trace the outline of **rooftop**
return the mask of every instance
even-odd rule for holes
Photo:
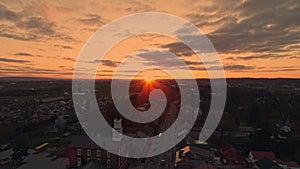
[[[251,151],[250,153],[252,154],[254,159],[257,160],[264,159],[262,158],[267,158],[273,161],[277,161],[275,160],[277,159],[275,154],[271,151]]]
[[[265,157],[259,160],[260,161],[255,162],[255,165],[260,169],[267,169],[278,168],[278,169],[282,168],[268,158]]]

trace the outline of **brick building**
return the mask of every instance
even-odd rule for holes
[[[126,158],[125,157],[121,157],[114,154],[112,154],[101,148],[96,144],[87,136],[76,136],[71,140],[75,140],[69,146],[67,151],[67,155],[69,159],[69,164],[70,168],[77,168],[92,161],[98,163],[102,164],[108,168],[115,169],[123,169],[127,168],[128,163]]]
[[[87,136],[70,136],[71,143],[68,148],[67,151],[67,155],[69,159],[69,164],[70,168],[77,168],[89,163],[90,162],[98,163],[103,165],[110,169],[123,169],[127,168],[128,164],[128,162],[126,158],[108,152],[100,147],[95,143]],[[112,142],[118,144],[122,143],[121,135],[115,132],[112,132],[112,137],[110,138]],[[114,121],[115,123],[114,127],[118,132],[122,132],[122,128],[121,123],[123,122],[119,119],[115,119]],[[125,146],[115,146],[121,148],[116,151],[125,151]]]

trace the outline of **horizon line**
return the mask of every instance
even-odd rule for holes
[[[12,76],[8,77],[0,77],[0,81],[2,80],[19,79],[20,81],[28,79],[27,80],[33,79],[31,80],[42,80],[47,81],[45,80],[67,81],[71,81],[75,79],[71,78],[60,78],[44,77],[24,76],[26,77],[18,76]],[[195,80],[210,80],[227,79],[263,79],[270,80],[283,79],[296,80],[300,80],[300,77],[298,78],[277,77],[272,78],[262,77],[229,77],[227,78],[196,78]],[[107,81],[105,80],[109,81],[113,79],[111,78],[104,78],[102,79],[76,79],[79,80],[93,80],[98,81],[100,80]],[[144,80],[142,79],[129,79],[122,78],[118,79],[114,79],[117,80]],[[158,78],[154,80],[177,80],[175,79],[164,79]],[[194,79],[186,79],[182,78],[178,80],[192,80]]]

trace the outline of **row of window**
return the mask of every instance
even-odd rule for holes
[[[88,149],[87,152],[87,156],[90,157],[92,153],[91,149]],[[97,157],[101,157],[101,150],[97,150]],[[77,149],[77,155],[80,156],[81,156],[82,152],[81,154],[81,149]],[[107,154],[107,158],[110,158],[111,155],[108,151]]]
[[[80,167],[82,162],[81,163],[81,159],[79,156],[77,159],[77,166]],[[107,167],[107,168],[111,168],[111,160],[109,159],[107,159],[107,165],[106,163]],[[101,163],[101,159],[98,159],[97,162],[100,163]],[[87,161],[89,162],[90,160],[88,157]],[[119,165],[120,167],[120,164]]]

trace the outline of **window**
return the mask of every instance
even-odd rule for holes
[[[111,155],[108,151],[107,153],[107,157],[110,158]]]
[[[81,165],[81,158],[79,156],[77,159],[77,167],[80,167]]]
[[[101,150],[97,150],[97,157],[101,157]]]
[[[89,158],[87,158],[87,162],[90,162],[92,160]]]
[[[101,159],[98,159],[97,161],[100,165],[101,163]]]
[[[107,161],[107,168],[111,168],[111,162],[109,158]]]
[[[87,151],[87,156],[91,156],[91,150],[89,148]]]
[[[120,168],[121,164],[121,158],[119,156],[118,161],[118,165]]]
[[[81,156],[81,149],[77,149],[77,155],[80,156]]]

